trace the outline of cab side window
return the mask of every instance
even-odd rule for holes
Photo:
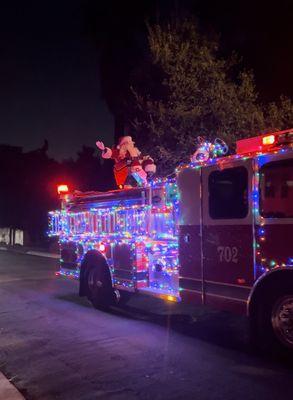
[[[276,161],[265,164],[260,170],[260,184],[259,188],[260,192],[260,215],[267,218],[293,218],[293,159]]]
[[[248,170],[244,167],[237,167],[233,168],[229,168],[224,170],[214,171],[210,173],[208,182],[209,188],[209,214],[212,219],[242,219],[246,217],[248,213]]]

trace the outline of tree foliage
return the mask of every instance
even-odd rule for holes
[[[289,99],[281,98],[280,104],[272,103],[265,107],[259,104],[252,72],[240,70],[235,55],[227,59],[220,56],[219,46],[217,42],[208,40],[199,33],[193,20],[188,19],[173,21],[164,26],[158,25],[148,26],[149,55],[143,66],[134,76],[133,83],[134,107],[136,112],[128,117],[141,147],[156,159],[161,173],[171,172],[176,164],[187,159],[195,151],[196,136],[203,136],[210,139],[218,137],[224,139],[232,149],[236,140],[267,130],[285,128],[292,119],[292,104]]]
[[[293,104],[290,98],[284,97],[286,96],[281,96],[279,101],[270,103],[265,107],[265,120],[267,125],[271,130],[275,130],[289,128],[293,127]]]

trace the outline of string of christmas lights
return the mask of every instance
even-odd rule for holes
[[[129,289],[133,289],[137,286],[142,287],[152,287],[171,293],[178,294],[178,241],[177,220],[179,199],[177,187],[173,180],[160,180],[151,183],[150,187],[144,190],[151,190],[152,195],[160,200],[158,205],[121,205],[121,201],[113,200],[112,204],[107,203],[107,207],[103,207],[102,202],[100,207],[93,207],[86,211],[70,211],[70,209],[49,212],[49,236],[59,236],[60,244],[73,243],[77,244],[75,253],[78,267],[85,253],[90,250],[96,249],[103,252],[107,256],[107,260],[112,272],[113,279],[115,286]],[[119,268],[115,268],[112,249],[120,245],[127,245],[130,250],[133,267],[128,271],[132,273],[129,279],[119,277]],[[78,278],[78,271],[69,271],[61,266],[58,274]],[[141,279],[142,272],[146,273]],[[82,251],[77,250],[82,247]],[[140,277],[138,282],[138,273]]]

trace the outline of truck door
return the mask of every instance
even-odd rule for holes
[[[259,179],[259,202],[258,213],[256,213],[256,227],[255,225],[257,252],[256,253],[257,277],[277,266],[287,266],[293,264],[293,157],[292,153],[284,152],[277,153],[258,157]]]
[[[253,215],[251,207],[252,189],[252,159],[242,161],[227,162],[203,168],[202,180],[203,184],[203,264],[204,298],[205,304],[219,307],[223,309],[244,311],[250,288],[254,280],[253,223]]]
[[[179,205],[179,278],[180,297],[185,301],[202,304],[202,286],[203,282],[202,275],[202,261],[201,228],[201,195],[200,197],[201,170],[187,167],[183,169],[178,175],[177,183],[180,196]]]

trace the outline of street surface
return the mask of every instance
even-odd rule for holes
[[[122,309],[117,308],[108,313],[93,309],[86,300],[78,297],[78,286],[76,282],[63,280],[54,276],[57,265],[57,260],[34,256],[5,252],[0,252],[0,369],[22,393],[26,399],[40,400],[59,399],[63,400],[138,399],[185,399],[210,400],[291,399],[293,392],[293,369],[280,363],[259,357],[251,352],[247,343],[247,324],[245,318],[232,316],[224,313],[194,311],[191,317],[183,310],[172,304],[166,305],[155,299],[141,297],[131,300],[130,305]]]

